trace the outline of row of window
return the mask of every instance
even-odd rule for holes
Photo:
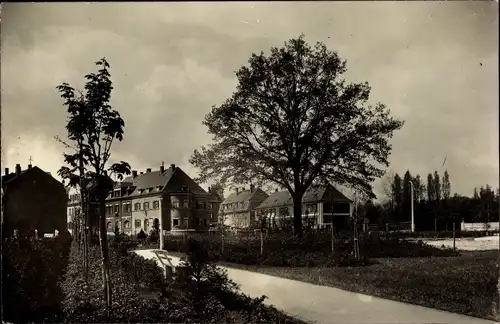
[[[241,202],[237,203],[232,203],[221,205],[221,209],[224,210],[237,209],[237,208],[241,209],[245,207],[245,202]]]
[[[134,211],[147,210],[151,210],[150,202],[145,202],[141,203],[134,203]],[[115,204],[114,206],[106,206],[106,214],[119,213],[119,204]],[[196,206],[197,209],[206,209],[207,205],[205,201],[197,201]],[[172,208],[179,208],[180,204],[178,199],[172,199]],[[159,209],[159,201],[153,201],[152,209]],[[131,206],[129,202],[123,206],[125,206],[125,212],[131,212]],[[184,200],[182,206],[184,208],[189,208],[190,206],[188,200]],[[209,205],[210,209],[212,208],[211,202]]]
[[[348,214],[350,211],[350,203],[324,203],[323,213],[329,213]],[[307,215],[314,214],[318,212],[317,205],[315,204],[305,204],[302,208],[303,213]],[[289,216],[292,209],[292,207],[279,207],[279,216]],[[269,208],[271,209],[262,210],[261,213],[265,214],[269,214],[273,215],[277,213],[275,208]]]
[[[80,194],[71,194],[73,195],[69,195],[69,200],[73,202],[76,201],[80,201]]]
[[[151,219],[145,219],[143,225],[140,219],[136,219],[134,224],[136,229],[143,228],[146,232],[153,228],[149,226],[154,226],[155,222],[156,223],[160,221],[156,218],[155,219],[149,218]],[[198,226],[208,226],[208,219],[198,219]],[[174,218],[172,220],[172,224],[175,228],[180,226],[180,219]],[[107,223],[107,231],[114,231],[113,222],[109,221]],[[127,220],[123,222],[123,229],[130,229],[130,221]],[[184,218],[182,223],[184,227],[188,227],[188,219]],[[116,221],[114,226],[121,229],[119,221]],[[159,224],[156,225],[159,226]]]

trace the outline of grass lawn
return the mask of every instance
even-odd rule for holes
[[[498,261],[498,251],[476,251],[472,252],[462,252],[462,256],[454,257],[408,258],[386,258],[376,259],[381,263],[364,267],[310,268],[260,267],[229,264],[224,265],[317,284],[335,287],[351,291],[453,312],[494,320],[498,320],[498,291],[497,287],[499,274]]]

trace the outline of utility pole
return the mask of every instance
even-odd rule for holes
[[[414,213],[414,186],[412,181],[411,180],[409,181],[410,187],[411,205],[411,232],[414,232],[415,230]]]

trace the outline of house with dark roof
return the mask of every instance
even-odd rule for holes
[[[232,193],[222,202],[220,210],[220,215],[223,219],[224,224],[233,228],[248,228],[254,226],[256,223],[256,208],[269,196],[262,189],[256,188],[251,184],[249,190],[242,188],[238,188]]]
[[[302,201],[302,221],[316,227],[323,226],[320,224],[331,224],[333,221],[335,229],[341,229],[347,226],[348,222],[353,210],[353,201],[348,198],[333,186],[329,184],[325,186],[311,187],[304,195]],[[256,208],[259,218],[265,220],[266,226],[273,227],[281,227],[292,223],[293,219],[293,199],[288,191],[275,191]]]
[[[8,168],[5,168],[5,174],[1,177],[3,196],[2,194],[3,223],[4,235],[9,236],[13,234],[14,229],[18,229],[21,236],[33,236],[36,228],[40,236],[46,233],[53,233],[56,229],[61,232],[67,230],[66,209],[67,197],[64,185],[48,173],[36,166],[28,165],[28,169],[22,170],[20,164],[16,164],[15,172],[10,173]]]
[[[216,195],[206,191],[195,182],[181,169],[173,164],[168,169],[162,165],[159,169],[154,171],[150,168],[138,174],[136,170],[132,171],[132,175],[117,183],[106,200],[107,229],[112,233],[117,226],[121,232],[128,234],[137,234],[142,230],[147,233],[151,231],[154,225],[162,221],[163,229],[169,231],[202,230],[208,230],[209,224],[217,220],[220,201]]]

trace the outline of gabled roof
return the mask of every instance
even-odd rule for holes
[[[307,190],[302,199],[302,203],[309,203],[321,201],[323,200],[343,202],[351,202],[351,200],[349,199],[333,186],[329,185],[327,186],[323,186],[313,187]],[[291,196],[288,191],[279,191],[273,193],[256,208],[269,208],[283,206],[288,206],[293,205],[293,201]]]
[[[57,180],[58,179],[53,178],[49,172],[42,171],[39,167],[35,166],[34,166],[27,169],[21,171],[19,175],[15,175],[17,174],[15,172],[2,176],[1,180],[2,182],[2,188],[5,188],[8,184],[13,182],[21,178],[26,175],[26,174],[35,171],[33,170],[38,170],[38,171],[46,174],[56,181],[62,184],[62,183]]]
[[[135,196],[143,194],[157,192],[161,192],[168,183],[172,176],[175,171],[169,168],[165,169],[163,173],[160,170],[139,174],[134,178],[130,176],[124,179],[120,184],[129,185],[135,188],[133,192],[128,196]],[[147,190],[150,192],[142,192]]]
[[[252,200],[252,197],[258,192],[262,193],[267,196],[267,195],[262,189],[258,188],[252,192],[251,190],[247,190],[239,191],[238,193],[234,192],[229,195],[223,202],[223,204],[226,204],[243,202]]]

